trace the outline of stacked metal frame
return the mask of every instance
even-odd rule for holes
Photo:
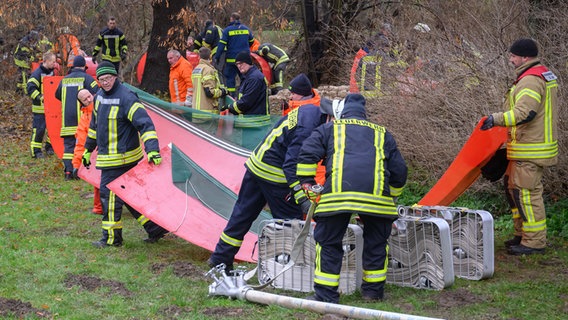
[[[412,287],[422,289],[441,290],[450,286],[454,283],[454,275],[449,224],[444,219],[432,217],[417,218],[417,217],[399,215],[399,219],[393,223],[393,228],[389,242],[389,251],[387,275],[387,283],[405,287]]]
[[[417,217],[434,217],[441,218],[447,221],[450,226],[452,246],[451,250],[453,257],[454,272],[456,277],[472,280],[479,280],[492,277],[494,272],[494,228],[493,217],[489,212],[482,210],[472,210],[467,208],[438,206],[416,206],[403,206],[399,207],[399,213],[403,215]]]
[[[258,240],[258,279],[260,284],[265,284],[281,272],[285,266],[289,262],[294,242],[304,225],[305,221],[293,220],[284,220],[272,219],[263,222]],[[313,234],[315,223],[312,221],[310,231],[303,245],[303,250],[293,266],[275,279],[270,285],[276,288],[301,292],[313,292],[313,284],[316,252]],[[343,239],[344,254],[340,276],[339,292],[346,294],[352,293],[360,288],[362,279],[362,252],[363,246],[362,229],[354,224],[350,224]]]

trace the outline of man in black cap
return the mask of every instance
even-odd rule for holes
[[[75,135],[78,126],[80,115],[80,104],[78,100],[78,92],[82,89],[88,89],[93,95],[97,92],[99,88],[97,83],[92,76],[86,73],[86,62],[83,56],[76,56],[73,61],[73,64],[67,75],[62,79],[55,93],[55,97],[62,102],[62,125],[60,135],[63,139],[64,143],[63,163],[64,167],[64,176],[65,180],[71,180],[73,177],[73,168],[72,161],[74,153],[74,149],[76,142]]]
[[[135,166],[144,156],[140,141],[142,140],[149,162],[159,166],[161,161],[158,138],[152,120],[139,100],[136,94],[131,91],[117,79],[117,71],[114,65],[106,60],[97,65],[96,75],[101,87],[96,96],[94,107],[83,156],[83,164],[89,169],[91,153],[98,146],[98,154],[96,160],[96,167],[101,170],[100,195],[103,206],[102,229],[102,239],[91,244],[99,249],[110,246],[121,246],[123,242],[121,217],[122,213],[122,206],[126,205],[132,215],[144,228],[148,234],[148,238],[143,241],[154,244],[168,232],[141,214],[114,194],[106,185],[111,182]]]
[[[222,106],[222,110],[228,109],[230,113],[238,116],[235,120],[234,127],[242,130],[242,146],[248,149],[253,149],[264,135],[270,124],[270,111],[269,106],[267,81],[261,71],[253,64],[250,52],[243,51],[237,54],[235,61],[236,66],[243,77],[243,80],[240,85],[237,100],[231,104]]]
[[[508,165],[504,178],[505,187],[514,222],[514,237],[504,242],[508,253],[514,255],[527,255],[544,253],[546,245],[546,215],[542,196],[543,190],[542,179],[544,167],[557,164],[558,146],[557,136],[558,132],[557,122],[558,117],[557,94],[558,90],[557,77],[539,61],[537,44],[533,39],[523,38],[514,42],[510,48],[509,60],[515,68],[517,78],[507,95],[502,112],[493,113],[484,120],[481,130],[488,130],[495,126],[504,126],[509,128],[509,138],[506,145]]]
[[[336,119],[319,127],[304,141],[298,156],[297,175],[304,190],[310,190],[310,186],[314,184],[318,162],[325,158],[326,180],[315,213],[316,226],[314,232],[317,252],[314,279],[315,295],[307,299],[335,303],[339,302],[338,287],[343,254],[342,240],[352,215],[357,213],[364,224],[363,235],[363,282],[360,289],[364,300],[373,301],[383,300],[387,269],[387,240],[391,233],[392,223],[398,216],[395,198],[401,194],[407,178],[407,167],[392,135],[383,127],[366,120],[365,99],[361,94],[350,94],[342,101],[333,102],[334,105],[343,105],[342,111],[334,112]]]
[[[289,87],[290,95],[290,100],[286,102],[282,108],[283,115],[287,114],[292,110],[297,108],[300,106],[308,104],[312,104],[316,106],[320,106],[321,98],[317,91],[313,89],[310,80],[303,72],[291,80]]]

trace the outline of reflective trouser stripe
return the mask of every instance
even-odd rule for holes
[[[326,273],[321,271],[321,246],[316,242],[316,266],[314,274],[314,282],[318,284],[328,286],[337,287],[339,286],[339,282],[340,274],[332,274]]]
[[[223,232],[220,238],[222,241],[234,247],[240,247],[242,244],[243,240],[239,240],[231,237],[226,234]]]

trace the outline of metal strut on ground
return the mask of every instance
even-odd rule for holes
[[[233,270],[231,277],[225,273],[225,264],[220,264],[205,274],[215,280],[209,287],[209,296],[226,296],[233,299],[239,299],[266,305],[277,305],[282,307],[306,310],[322,314],[335,314],[344,316],[355,319],[414,320],[434,320],[437,318],[432,318],[364,308],[302,299],[274,294],[258,291],[247,285],[244,278],[245,270],[240,268]]]

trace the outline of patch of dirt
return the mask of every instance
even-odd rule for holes
[[[216,319],[225,319],[229,317],[237,318],[241,319],[247,317],[246,311],[242,308],[237,308],[217,307],[214,307],[210,308],[206,308],[200,312],[204,315],[209,316],[210,316]]]
[[[13,299],[9,299],[0,297],[0,316],[3,317],[13,316],[17,318],[26,318],[27,316],[34,315],[41,318],[47,318],[51,316],[51,315],[48,311],[39,309],[33,307],[31,303]]]
[[[193,279],[202,280],[207,279],[205,276],[205,272],[200,268],[194,265],[189,262],[179,261],[171,263],[156,263],[151,266],[151,271],[155,274],[159,274],[163,272],[166,268],[171,267],[173,268],[173,272],[175,276],[182,278],[189,278]]]
[[[193,307],[183,307],[172,305],[173,306],[169,306],[161,308],[159,312],[165,319],[172,319],[187,318],[192,311],[193,311]]]
[[[67,274],[64,282],[67,288],[71,288],[75,285],[81,289],[89,291],[95,291],[100,288],[104,288],[109,290],[109,294],[116,294],[121,296],[128,297],[132,296],[132,292],[127,289],[123,283],[116,281],[109,280],[105,280],[95,277],[85,275],[81,275]]]
[[[444,290],[440,291],[438,295],[432,300],[436,301],[436,308],[441,309],[449,309],[458,307],[462,307],[467,305],[479,303],[485,301],[484,297],[470,292],[464,288],[458,288],[455,290]]]

